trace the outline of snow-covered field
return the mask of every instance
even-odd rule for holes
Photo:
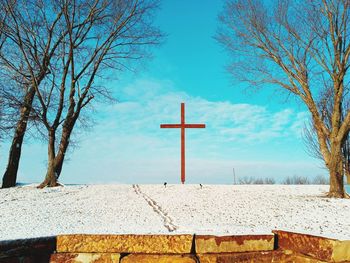
[[[124,234],[128,233],[143,234],[174,234],[187,233],[223,235],[270,233],[272,229],[288,230],[324,236],[350,240],[350,200],[331,199],[323,197],[329,186],[308,185],[300,186],[272,185],[206,185],[202,188],[198,185],[167,185],[166,189],[163,185],[80,185],[50,188],[40,190],[31,185],[7,189],[0,189],[0,240],[45,236],[70,233]]]

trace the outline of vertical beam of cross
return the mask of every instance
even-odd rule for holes
[[[160,128],[180,128],[181,130],[181,181],[183,185],[185,181],[185,129],[188,128],[206,128],[205,124],[186,124],[185,121],[185,104],[181,102],[181,123],[179,124],[162,124],[161,123]]]
[[[183,185],[185,181],[185,126],[185,107],[184,103],[181,103],[181,181]]]

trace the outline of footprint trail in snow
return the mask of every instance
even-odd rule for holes
[[[178,228],[173,222],[172,218],[164,211],[163,211],[162,207],[158,205],[155,201],[146,194],[142,192],[140,187],[136,184],[133,185],[134,190],[136,193],[137,194],[143,197],[146,201],[160,217],[164,220],[164,224],[165,228],[167,228],[169,232],[172,232],[178,229]]]

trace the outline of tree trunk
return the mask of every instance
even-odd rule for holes
[[[328,197],[345,198],[347,197],[347,195],[345,191],[344,186],[343,174],[341,171],[337,170],[333,170],[331,171],[330,172],[330,189],[328,195]]]
[[[350,186],[350,171],[348,167],[345,171],[345,173],[347,180],[347,184],[349,184]]]
[[[57,163],[55,167],[55,172],[57,176],[57,178],[59,178],[61,174],[62,169],[65,155],[61,155],[63,156],[57,156],[60,158],[57,158]]]
[[[48,156],[49,160],[47,173],[45,179],[37,188],[43,188],[47,186],[51,187],[58,186],[62,185],[58,183],[58,179],[61,173],[62,169],[67,148],[68,148],[70,137],[76,121],[76,118],[68,118],[63,126],[61,138],[57,156],[55,150],[55,129],[50,130],[49,133]]]
[[[55,154],[55,132],[57,132],[53,129],[52,128],[49,132],[48,154],[48,166],[46,176],[44,180],[38,187],[38,188],[42,188],[47,187],[45,186],[52,187],[58,186],[61,184],[58,184],[57,180],[57,176],[55,170],[55,165],[56,161]]]
[[[344,184],[344,172],[342,158],[341,146],[340,143],[332,143],[331,150],[331,156],[330,161],[328,167],[330,174],[330,189],[327,197],[344,198],[348,197],[348,196],[345,191]]]
[[[62,169],[65,157],[66,152],[69,144],[70,136],[72,131],[72,127],[70,125],[69,127],[63,126],[62,134],[60,144],[58,153],[56,159],[56,164],[55,171],[58,177],[60,176]]]
[[[55,171],[55,169],[54,160],[50,160],[48,163],[48,166],[46,175],[45,180],[37,187],[39,188],[43,188],[47,186],[49,187],[53,187],[61,185],[57,182],[57,177]]]
[[[78,116],[80,115],[78,113],[76,116],[67,118],[63,126],[60,144],[58,152],[56,159],[55,167],[55,171],[57,176],[58,179],[61,173],[65,157],[66,152],[70,142],[70,137],[72,133],[75,124]]]
[[[12,187],[16,185],[17,175],[21,154],[21,149],[27,126],[27,122],[31,111],[32,103],[34,98],[35,92],[35,88],[31,87],[28,91],[24,99],[23,105],[21,106],[20,113],[20,117],[18,121],[9,154],[8,164],[5,172],[3,176],[3,180],[2,187],[5,188]]]

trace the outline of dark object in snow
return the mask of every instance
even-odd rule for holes
[[[201,189],[203,188],[203,185],[201,184],[199,184]]]
[[[167,182],[164,182],[164,186],[166,189],[167,183]]]

